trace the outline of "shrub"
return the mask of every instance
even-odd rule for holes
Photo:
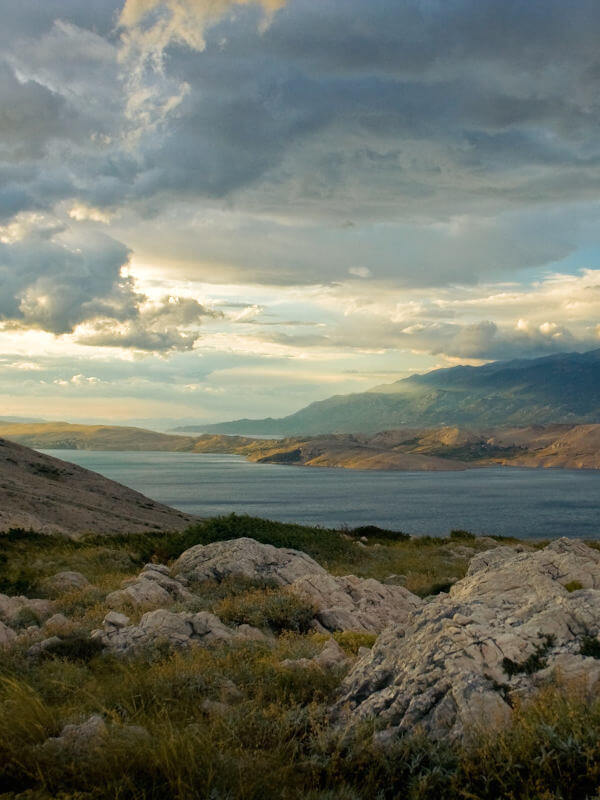
[[[42,651],[41,658],[59,658],[71,661],[87,662],[102,652],[102,645],[98,640],[92,639],[85,633],[79,632],[69,635],[52,644]]]
[[[442,593],[448,593],[454,584],[454,581],[438,581],[416,592],[421,597],[433,596]]]
[[[310,628],[316,612],[315,606],[284,589],[253,590],[233,597],[224,598],[215,608],[215,613],[226,623],[238,625],[247,624],[261,628],[268,628],[277,633],[287,630],[302,633],[307,632]]]
[[[502,662],[502,666],[507,675],[512,676],[522,673],[530,675],[545,668],[546,664],[545,656],[554,644],[555,638],[553,635],[545,635],[541,643],[535,647],[534,651],[528,658],[521,662],[516,662],[509,658],[505,657]]]
[[[360,538],[364,537],[370,540],[372,539],[383,542],[391,542],[408,541],[412,538],[409,534],[399,531],[383,529],[373,525],[368,525],[355,528],[349,534],[355,538]]]
[[[597,659],[600,659],[600,642],[597,637],[589,635],[583,636],[580,652],[581,655],[586,656],[590,656]]]
[[[450,532],[450,540],[474,541],[477,539],[476,535],[469,531],[459,529],[455,529]]]
[[[576,580],[573,580],[564,585],[564,587],[569,593],[579,590],[583,588],[583,586],[581,582]]]
[[[360,647],[364,647],[371,648],[375,642],[377,637],[375,634],[357,632],[353,631],[334,632],[333,637],[337,643],[341,646],[344,651],[351,655],[357,655]]]

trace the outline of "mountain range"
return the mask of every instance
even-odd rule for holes
[[[334,396],[311,404],[293,414],[280,418],[242,419],[216,424],[178,428],[177,432],[193,433],[204,432],[249,435],[279,435],[286,436],[337,433],[371,433],[389,428],[444,426],[519,426],[554,423],[600,423],[600,348],[584,353],[563,353],[536,359],[521,359],[490,363],[479,367],[459,366],[419,374],[361,393]]]

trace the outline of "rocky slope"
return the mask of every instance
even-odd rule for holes
[[[172,530],[185,528],[194,519],[178,511],[153,501],[143,495],[95,473],[72,464],[41,454],[15,443],[0,438],[0,531],[12,528],[20,528],[48,533],[54,532],[73,533],[94,532],[98,533],[137,532],[152,530]]]
[[[341,467],[355,469],[429,471],[465,469],[492,465],[600,469],[600,425],[557,425],[480,430],[452,427],[429,429],[401,429],[379,432],[375,434],[332,434],[305,439],[293,438],[253,445],[251,450],[240,449],[250,460],[266,463],[276,463],[309,466]]]
[[[435,737],[462,737],[480,728],[506,725],[515,702],[531,697],[535,689],[551,681],[575,682],[585,692],[600,682],[600,553],[575,540],[561,539],[536,552],[518,552],[506,546],[473,557],[467,576],[453,585],[449,594],[442,594],[414,611],[406,623],[393,625],[381,634],[372,650],[358,662],[345,681],[338,710],[353,725],[366,718],[376,718],[382,741],[421,728]]]
[[[263,623],[259,627],[217,614],[220,605],[201,611],[203,592],[235,591],[235,580],[262,587],[265,599],[275,590],[280,598],[302,598],[307,604],[310,635],[320,643],[314,656],[281,660],[278,670],[350,669],[340,685],[330,719],[351,734],[366,720],[376,720],[376,741],[384,745],[407,733],[424,732],[435,739],[463,740],[509,723],[516,705],[532,699],[540,687],[563,685],[585,697],[600,687],[600,552],[576,540],[560,539],[539,550],[520,544],[500,546],[489,539],[492,549],[466,548],[473,555],[466,576],[454,584],[449,592],[421,599],[400,586],[354,576],[335,577],[305,553],[241,538],[192,546],[171,565],[151,563],[102,600],[83,575],[69,570],[45,578],[51,599],[0,596],[0,649],[24,648],[30,660],[46,658],[73,646],[74,623],[58,611],[61,599],[76,587],[95,596],[95,613],[104,615],[101,627],[83,630],[78,619],[78,652],[92,647],[95,654],[105,650],[121,658],[147,655],[151,660],[172,650],[191,652],[198,647],[256,645],[272,653],[278,648],[277,630]],[[370,643],[379,634],[371,649],[362,645],[356,657],[343,653],[331,636],[349,632]],[[38,622],[23,628],[23,620],[34,616]]]

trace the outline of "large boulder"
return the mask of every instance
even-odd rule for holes
[[[173,566],[172,575],[179,578],[183,577],[191,581],[220,580],[230,576],[239,576],[258,581],[267,581],[280,586],[293,583],[296,579],[309,574],[327,574],[323,567],[306,554],[300,551],[260,543],[250,538],[237,539],[217,542],[206,545],[197,545],[183,552]]]
[[[123,615],[110,612],[104,619],[103,628],[92,633],[92,638],[100,641],[103,646],[117,655],[128,655],[143,649],[164,645],[174,648],[184,648],[192,645],[220,642],[246,641],[252,638],[250,626],[244,626],[244,630],[239,632],[224,625],[218,617],[208,612],[190,613],[183,612],[174,613],[164,609],[158,609],[144,614],[138,625],[130,625],[128,619]],[[266,639],[259,630],[255,639]]]
[[[402,586],[383,584],[373,579],[362,579],[352,575],[341,577],[337,577],[325,573],[308,575],[298,579],[290,586],[290,590],[313,603],[318,610],[317,621],[328,631],[344,630],[374,633],[378,633],[392,623],[405,623],[411,612],[421,605],[422,601]]]
[[[280,586],[288,585],[293,593],[313,603],[318,610],[317,621],[326,631],[349,630],[365,632],[379,632],[392,622],[403,622],[409,613],[421,603],[420,599],[401,586],[385,585],[373,579],[362,579],[354,576],[334,577],[308,555],[300,551],[260,543],[250,538],[239,539],[194,546],[183,553],[173,566],[172,573],[178,580],[201,581],[210,579],[219,580],[231,576],[240,576],[259,581],[266,581]]]
[[[421,728],[435,737],[459,738],[483,725],[488,728],[508,722],[515,699],[529,697],[540,684],[556,679],[576,680],[590,690],[600,678],[600,662],[586,654],[600,653],[600,553],[575,540],[559,539],[540,551],[516,553],[508,547],[475,556],[467,576],[442,595],[412,612],[407,622],[391,626],[380,635],[370,653],[363,655],[345,681],[336,713],[349,717],[350,724],[366,718],[377,718],[382,740]]]
[[[147,564],[136,578],[125,580],[122,588],[111,593],[106,598],[107,605],[112,609],[125,608],[142,609],[163,608],[177,602],[188,602],[193,600],[195,596],[185,587],[185,579],[178,580],[170,577],[168,566],[156,564]]]
[[[72,591],[86,588],[90,583],[86,577],[81,572],[67,570],[59,572],[45,579],[42,583],[43,588],[49,593],[54,596]]]

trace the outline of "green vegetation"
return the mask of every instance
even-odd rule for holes
[[[313,605],[292,594],[284,588],[268,588],[266,589],[255,589],[236,596],[224,598],[215,608],[215,612],[224,623],[236,625],[245,624],[261,628],[268,628],[277,633],[285,631],[294,631],[300,633],[307,633],[316,614],[316,610]]]
[[[333,725],[328,713],[347,668],[298,670],[282,666],[283,659],[311,658],[321,651],[326,638],[307,629],[314,610],[278,586],[237,577],[193,585],[197,608],[215,611],[225,622],[258,625],[278,633],[272,644],[252,641],[225,646],[217,643],[180,652],[161,647],[125,661],[101,652],[88,635],[105,614],[104,597],[149,560],[170,562],[191,545],[249,535],[263,542],[305,550],[337,574],[353,573],[368,577],[404,574],[407,587],[427,595],[465,574],[469,554],[485,547],[472,535],[412,538],[378,529],[334,531],[231,516],[202,522],[182,533],[70,538],[14,531],[3,536],[0,572],[4,592],[18,586],[27,596],[44,596],[44,578],[65,569],[82,571],[94,585],[53,595],[58,609],[70,617],[70,631],[39,658],[27,658],[24,646],[0,652],[0,800],[194,800],[199,797],[214,800],[423,800],[435,797],[444,800],[513,798],[574,800],[597,795],[600,780],[600,699],[590,702],[573,691],[548,690],[530,705],[516,708],[512,725],[500,734],[479,735],[464,747],[425,739],[417,730],[385,749],[375,743],[371,723],[351,735]],[[78,752],[60,748],[48,738],[59,736],[66,724],[83,722],[93,714],[101,715],[109,731]],[[374,635],[346,632],[333,636],[351,658],[375,643]],[[519,673],[541,669],[549,640],[547,636],[527,661],[509,667]],[[599,642],[583,637],[581,653],[599,657]]]
[[[548,652],[554,643],[554,637],[551,635],[542,636],[542,642],[534,648],[534,652],[526,659],[521,662],[516,662],[509,658],[505,657],[502,662],[503,669],[509,677],[522,673],[530,675],[543,669],[546,667],[546,662],[545,657]]]
[[[583,584],[578,580],[574,580],[565,584],[564,587],[568,592],[572,592],[577,591],[583,588]]]
[[[541,798],[569,800],[595,796],[600,778],[600,699],[590,704],[572,692],[568,697],[557,690],[544,692],[533,704],[515,710],[514,722],[505,732],[477,736],[472,744],[461,747],[429,740],[414,733],[385,750],[373,743],[369,724],[351,737],[329,725],[327,712],[343,674],[283,669],[281,659],[309,657],[319,649],[319,637],[288,634],[280,637],[274,650],[254,643],[236,647],[199,648],[185,653],[158,654],[154,660],[121,662],[102,655],[85,661],[55,656],[34,664],[17,653],[3,657],[0,690],[0,797],[24,800],[97,800],[116,797],[126,800],[191,800],[198,797],[219,800],[261,800],[266,797],[290,800],[397,800],[453,799]],[[58,736],[65,722],[79,722],[93,713],[101,714],[111,733],[77,756],[43,744],[49,737]]]
[[[118,588],[123,579],[132,575],[144,564],[151,561],[166,563],[174,560],[185,550],[194,545],[248,536],[263,543],[303,550],[334,574],[352,574],[384,580],[391,574],[407,575],[407,589],[426,596],[436,585],[451,583],[465,575],[469,555],[461,554],[449,560],[447,549],[457,538],[415,537],[370,526],[353,530],[337,530],[288,524],[233,514],[200,522],[182,532],[104,536],[94,535],[73,539],[15,530],[2,536],[2,552],[0,556],[0,593],[46,596],[41,585],[43,578],[65,569],[81,571],[97,588],[77,591],[61,598],[66,607],[79,605],[81,609],[94,607],[108,591]],[[459,542],[476,550],[478,541],[474,538]]]
[[[581,655],[600,659],[600,642],[597,637],[588,635],[583,637],[580,651]]]

